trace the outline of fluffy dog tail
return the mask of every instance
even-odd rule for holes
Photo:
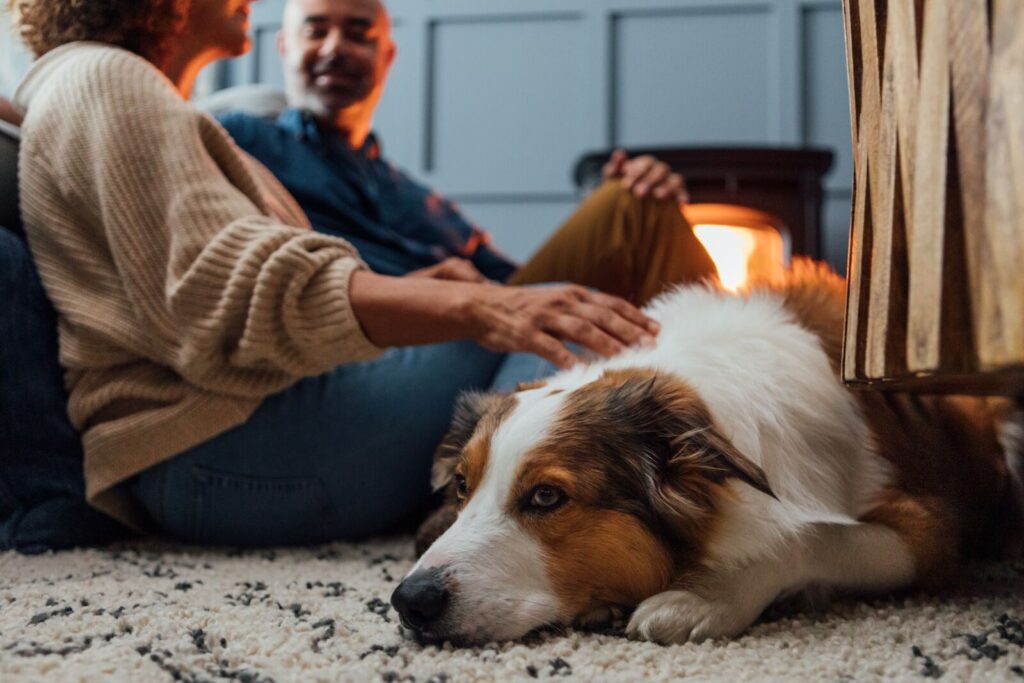
[[[846,282],[826,264],[802,257],[795,257],[790,267],[778,276],[749,282],[748,288],[749,294],[766,293],[779,297],[785,309],[791,313],[800,324],[818,336],[837,374],[841,360],[845,314]]]

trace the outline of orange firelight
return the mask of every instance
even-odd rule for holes
[[[785,259],[785,244],[778,223],[762,212],[736,206],[716,204],[695,204],[684,207],[683,211],[695,234],[715,263],[722,286],[729,291],[739,291],[752,278],[771,279],[781,274]]]

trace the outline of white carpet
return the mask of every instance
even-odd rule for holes
[[[794,616],[759,625],[737,641],[666,647],[624,640],[613,628],[604,633],[543,634],[522,642],[464,650],[420,646],[402,639],[387,600],[397,580],[411,564],[411,541],[390,541],[360,545],[333,545],[320,548],[234,552],[148,544],[31,557],[0,553],[0,681],[241,681],[417,681],[525,680],[559,677],[580,681],[625,680],[761,681],[980,680],[1024,680],[1024,563],[975,566],[962,588],[938,598],[921,596],[838,604],[825,614]]]

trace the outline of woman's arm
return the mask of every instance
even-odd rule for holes
[[[366,339],[351,309],[347,289],[352,272],[363,267],[354,248],[343,240],[273,219],[261,181],[221,127],[183,101],[154,66],[123,50],[85,46],[54,56],[51,67],[61,72],[40,82],[28,109],[22,145],[22,198],[27,228],[47,289],[68,326],[110,346],[110,352],[147,359],[168,368],[197,386],[228,394],[261,395],[293,383],[297,377],[322,373],[341,363],[368,360],[381,352]]]
[[[472,339],[495,351],[525,351],[535,353],[561,367],[570,367],[577,359],[562,342],[573,342],[602,355],[613,355],[628,346],[651,343],[658,330],[657,323],[623,300],[573,285],[538,288],[511,287],[495,284],[423,278],[396,278],[358,270],[350,277],[349,292],[352,309],[369,339],[379,346],[400,346],[466,339]]]

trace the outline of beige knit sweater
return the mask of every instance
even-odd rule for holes
[[[339,364],[372,358],[381,351],[365,338],[351,310],[347,292],[350,274],[364,265],[348,242],[311,231],[301,209],[265,168],[243,154],[215,121],[182,100],[168,79],[147,61],[127,51],[95,43],[75,43],[58,48],[35,62],[14,99],[26,112],[19,160],[21,209],[32,252],[48,295],[58,311],[60,355],[69,391],[69,417],[84,439],[86,496],[94,506],[131,525],[143,525],[142,513],[118,485],[143,470],[247,420],[263,398],[287,387],[303,376],[319,374]]]

